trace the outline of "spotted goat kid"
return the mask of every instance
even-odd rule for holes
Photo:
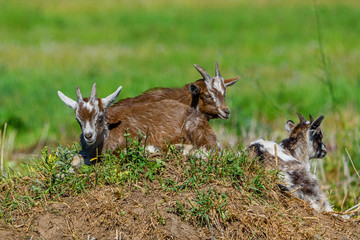
[[[310,159],[317,158],[322,158],[326,156],[327,150],[325,146],[322,142],[323,134],[320,125],[325,116],[321,116],[314,120],[310,114],[310,121],[307,121],[302,115],[298,113],[300,122],[297,124],[290,120],[284,126],[290,134],[289,137],[283,140],[278,145],[276,142],[260,139],[253,142],[248,146],[247,151],[250,156],[258,158],[266,167],[281,170],[282,184],[278,186],[283,190],[289,192],[293,192],[294,195],[308,202],[312,208],[320,212],[328,212],[332,210],[327,197],[322,191],[320,187],[319,182],[316,176],[310,172]],[[275,158],[275,145],[277,149],[277,162]]]
[[[75,101],[58,91],[58,94],[61,100],[75,111],[75,117],[79,124],[82,132],[80,138],[82,149],[80,153],[84,159],[85,164],[90,164],[92,159],[96,157],[106,150],[115,150],[118,148],[125,148],[126,144],[126,139],[124,135],[128,133],[130,137],[136,137],[140,132],[146,135],[146,144],[156,146],[161,148],[165,148],[167,143],[174,144],[182,143],[187,144],[191,144],[197,148],[205,148],[209,149],[217,147],[216,136],[211,129],[207,118],[196,109],[176,101],[172,100],[166,100],[130,105],[118,111],[111,111],[111,105],[116,99],[120,93],[121,87],[105,98],[97,98],[96,84],[93,84],[90,98],[83,98],[79,89],[76,85],[77,101]],[[195,100],[198,96],[198,89],[190,88],[190,90],[193,94]]]

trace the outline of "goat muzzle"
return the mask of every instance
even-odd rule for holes
[[[94,143],[95,142],[95,138],[93,133],[85,133],[84,136],[86,142],[88,142],[86,143],[90,145]]]
[[[320,154],[320,158],[321,158],[325,157],[327,153],[327,149],[325,145],[323,144],[322,143],[321,153]]]
[[[219,114],[218,114],[220,118],[224,119],[228,119],[230,116],[230,110],[227,106],[227,108],[223,108],[220,110],[219,108]]]

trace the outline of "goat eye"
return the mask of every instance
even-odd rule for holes
[[[211,95],[209,94],[205,94],[205,98],[210,99],[211,99]]]

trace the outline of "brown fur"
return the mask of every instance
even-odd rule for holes
[[[77,101],[72,100],[60,92],[58,92],[60,98],[65,104],[74,109],[76,118],[80,125],[82,132],[80,138],[82,147],[81,154],[84,158],[86,164],[90,164],[90,161],[105,150],[114,150],[118,148],[124,148],[126,145],[126,139],[125,134],[129,134],[130,138],[138,137],[139,133],[145,135],[146,144],[161,148],[165,148],[167,144],[175,144],[179,143],[190,144],[198,148],[204,147],[208,149],[216,147],[216,136],[210,128],[208,120],[204,114],[200,113],[197,109],[174,100],[163,100],[154,102],[126,104],[109,106],[121,92],[121,86],[112,94],[105,98],[99,99],[96,98],[96,84],[94,84],[92,90],[90,99],[83,99],[79,90],[76,86],[77,94]],[[199,95],[197,91],[193,91],[192,102],[198,102]]]
[[[136,97],[124,99],[120,100],[109,108],[106,113],[107,121],[110,125],[109,145],[104,147],[111,150],[117,146],[123,147],[125,142],[123,137],[125,130],[129,131],[131,137],[137,136],[139,132],[146,134],[147,144],[162,148],[165,146],[165,142],[172,144],[180,143],[191,144],[197,148],[201,147],[214,148],[216,144],[216,137],[209,125],[208,120],[212,118],[228,118],[230,115],[230,111],[225,101],[226,89],[226,85],[233,85],[239,78],[230,79],[224,80],[220,74],[219,67],[216,62],[216,76],[212,78],[199,66],[195,66],[204,78],[192,83],[186,85],[182,88],[158,88],[152,89]],[[217,87],[209,90],[207,86],[215,86],[215,82]],[[211,81],[213,85],[207,85]],[[219,92],[217,88],[221,88]]]
[[[184,104],[190,106],[192,102],[192,94],[189,90],[190,85],[193,84],[197,86],[200,90],[197,106],[200,112],[206,115],[207,119],[212,119],[219,118],[218,111],[215,104],[212,99],[208,97],[209,93],[206,85],[204,79],[200,79],[193,83],[186,84],[183,88],[157,88],[151,89],[136,97],[124,99],[120,100],[112,106],[116,107],[119,106],[129,107],[134,104],[141,103],[154,102],[164,100],[174,100]],[[225,96],[217,95],[221,102],[221,108],[229,112],[230,111],[225,101]],[[233,82],[237,81],[238,78],[234,78],[232,79],[226,79],[225,82],[230,84]]]
[[[107,114],[107,121],[111,123],[120,123],[109,131],[109,136],[104,146],[105,149],[113,150],[119,146],[121,148],[125,147],[125,139],[124,135],[127,131],[131,137],[136,137],[140,132],[146,136],[146,144],[164,148],[167,143],[173,144],[177,143],[192,144],[197,147],[201,147],[212,148],[216,146],[216,137],[211,129],[205,116],[198,111],[186,105],[173,100],[164,100],[156,102],[143,104],[136,104],[126,107],[122,105],[116,105],[109,107]]]
[[[90,119],[95,113],[95,109],[90,110],[84,107],[84,103],[85,102],[89,102],[90,99],[88,98],[84,98],[84,102],[79,103],[79,107],[78,114],[80,116],[84,119]],[[101,99],[98,99],[99,103],[98,105],[99,107],[99,111],[102,112],[104,111],[102,104]]]

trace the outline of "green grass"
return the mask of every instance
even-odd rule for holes
[[[243,125],[257,113],[272,121],[295,115],[294,111],[317,113],[330,111],[328,89],[317,79],[321,73],[321,62],[317,40],[317,32],[313,3],[283,4],[277,3],[267,4],[226,2],[220,4],[215,2],[194,4],[187,2],[170,4],[160,1],[150,4],[116,2],[110,1],[104,5],[80,0],[73,3],[61,2],[49,4],[44,1],[36,1],[31,3],[2,1],[3,13],[0,18],[1,51],[0,70],[0,99],[2,103],[0,123],[7,122],[19,131],[15,145],[20,149],[34,144],[39,138],[45,122],[50,124],[49,140],[64,142],[67,138],[75,139],[77,127],[70,110],[60,102],[55,91],[60,90],[74,98],[74,86],[78,84],[86,96],[89,92],[92,82],[98,82],[99,96],[106,96],[120,85],[124,87],[120,97],[134,96],[149,88],[159,86],[181,86],[200,77],[191,64],[196,63],[213,72],[215,59],[219,60],[223,76],[228,77],[242,75],[243,79],[229,90],[228,102],[233,111],[232,131],[239,133],[239,126]],[[331,61],[338,104],[344,107],[353,102],[357,107],[358,73],[356,66],[359,61],[358,44],[360,25],[356,19],[360,11],[351,4],[328,4],[320,2],[318,9],[321,21],[324,46],[327,55]],[[216,121],[229,126],[231,121]]]
[[[67,144],[78,140],[79,130],[72,111],[61,102],[56,93],[59,89],[68,96],[75,98],[75,85],[79,85],[84,95],[89,94],[92,83],[97,82],[99,96],[107,96],[120,85],[124,86],[120,98],[136,96],[147,89],[160,86],[169,87],[182,86],[201,77],[191,65],[197,63],[213,74],[215,60],[219,61],[222,74],[225,78],[241,75],[242,79],[228,90],[227,102],[233,112],[229,121],[215,120],[211,124],[216,127],[225,126],[227,130],[238,137],[241,144],[248,144],[251,139],[241,138],[243,132],[252,131],[252,123],[255,122],[254,134],[258,137],[276,140],[287,137],[282,125],[289,119],[294,118],[296,112],[326,115],[324,123],[325,142],[333,149],[328,155],[324,164],[329,185],[337,184],[335,205],[345,208],[359,201],[356,192],[360,180],[348,176],[355,174],[350,164],[350,173],[345,173],[342,158],[347,158],[345,147],[349,150],[356,167],[360,168],[358,145],[360,141],[358,123],[360,79],[358,68],[360,57],[358,40],[360,36],[360,10],[358,1],[341,2],[330,0],[317,2],[317,9],[320,25],[318,29],[315,14],[315,1],[292,1],[288,3],[281,1],[161,1],[105,1],[99,2],[82,0],[52,2],[39,0],[29,2],[2,0],[0,4],[1,11],[0,20],[0,128],[8,122],[8,135],[15,134],[15,150],[32,150],[45,131],[46,143],[52,145]],[[342,188],[344,178],[350,181],[348,195]],[[321,53],[322,49],[328,66],[325,72]],[[12,166],[11,155],[6,160],[7,166]],[[319,32],[323,38],[321,48],[318,40]],[[331,85],[326,79],[331,74]],[[50,127],[46,134],[46,125]],[[344,196],[346,205],[342,204]],[[330,84],[333,90],[330,95]]]
[[[141,143],[141,139],[134,140],[128,139],[127,151],[118,151],[114,154],[104,154],[102,160],[91,166],[85,165],[78,169],[72,170],[71,160],[79,151],[78,144],[68,147],[61,146],[51,149],[46,147],[42,151],[42,156],[28,163],[23,163],[20,172],[8,169],[4,175],[0,177],[0,182],[2,189],[0,196],[0,217],[4,223],[13,223],[13,215],[30,212],[33,207],[43,205],[50,201],[58,201],[69,196],[75,196],[85,193],[90,189],[107,185],[125,189],[137,188],[140,183],[148,191],[154,188],[154,183],[158,183],[163,191],[174,192],[195,192],[195,197],[187,201],[188,211],[181,213],[181,203],[176,209],[168,210],[178,214],[184,214],[183,218],[192,219],[196,225],[211,227],[210,217],[218,217],[223,221],[227,221],[227,197],[226,192],[218,192],[213,188],[211,183],[216,182],[228,185],[260,197],[266,196],[275,186],[276,174],[265,172],[256,161],[247,159],[246,155],[239,156],[233,151],[223,151],[219,156],[211,156],[211,162],[191,155],[189,161],[173,148],[169,148],[167,152],[158,156],[152,157],[145,150]],[[178,171],[176,175],[170,174],[175,167]],[[209,186],[208,191],[203,188]]]

